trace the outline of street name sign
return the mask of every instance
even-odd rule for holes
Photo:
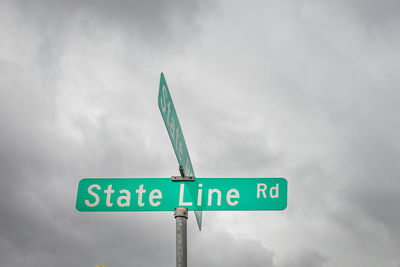
[[[217,211],[221,210],[236,211],[284,210],[287,206],[288,187],[286,178],[199,178],[195,175],[178,117],[163,73],[161,73],[158,97],[158,105],[174,150],[179,166],[180,176],[174,176],[170,178],[83,178],[79,183],[76,201],[76,209],[85,212],[114,212],[137,211],[173,211],[176,222],[176,259],[177,267],[185,267],[187,263],[187,229],[186,225],[188,210],[193,210],[200,231],[202,224],[202,210]]]
[[[212,211],[221,210],[231,211],[238,210],[284,210],[287,205],[287,181],[283,178],[196,178],[197,184],[192,181],[172,181],[171,178],[86,178],[81,180],[79,184],[76,204],[76,208],[80,211],[96,211],[100,212],[119,211],[172,211],[178,207],[187,208],[195,211],[208,210]],[[195,193],[189,191],[189,186],[196,186]]]
[[[179,121],[177,115],[166,81],[163,73],[161,73],[160,84],[158,99],[158,104],[173,147],[180,167],[183,168],[185,176],[195,176],[194,172],[186,144]]]
[[[195,176],[195,175],[183,134],[171,96],[163,73],[161,73],[159,90],[158,99],[158,105],[166,127],[177,159],[179,164],[179,169],[183,171],[183,176]],[[195,215],[198,226],[201,231],[202,215],[201,211],[195,210]],[[190,194],[194,194],[194,187],[192,183],[189,187]],[[197,185],[197,182],[193,183]]]

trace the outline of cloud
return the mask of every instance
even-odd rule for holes
[[[348,6],[352,8],[354,12],[358,14],[362,20],[371,26],[380,27],[384,28],[390,24],[394,23],[394,24],[398,23],[398,18],[396,14],[400,7],[398,1],[390,0],[385,1],[379,4],[374,1],[364,1],[354,0],[352,1],[345,1],[339,4],[345,7]]]
[[[210,4],[203,1],[200,5],[199,1],[169,1],[168,3],[161,1],[151,1],[141,2],[123,1],[113,2],[101,0],[93,3],[78,1],[52,1],[43,0],[33,3],[26,3],[22,1],[15,2],[16,8],[24,19],[23,22],[34,26],[48,42],[53,42],[60,38],[62,39],[65,32],[76,19],[80,20],[79,26],[84,33],[89,34],[98,27],[114,29],[126,38],[130,38],[139,39],[149,46],[163,47],[163,49],[172,45],[177,46],[181,42],[189,35],[188,31],[195,32],[199,30],[199,14],[203,8],[207,9]]]
[[[147,215],[131,218],[125,214],[108,217],[103,214],[80,216],[74,207],[78,180],[86,176],[141,176],[160,176],[157,169],[150,173],[162,151],[157,154],[157,141],[149,143],[153,125],[146,120],[153,115],[147,111],[154,109],[163,135],[162,120],[156,112],[156,99],[138,72],[132,74],[133,65],[138,67],[155,47],[175,48],[185,40],[186,32],[196,27],[196,18],[200,10],[200,3],[170,2],[168,6],[161,2],[141,3],[121,2],[117,4],[106,1],[98,2],[92,7],[82,2],[60,1],[42,1],[34,3],[3,2],[1,12],[2,31],[0,35],[0,122],[2,129],[0,136],[0,164],[1,174],[0,210],[4,217],[0,229],[1,256],[6,266],[55,266],[69,266],[102,264],[120,266],[163,266],[167,259],[174,263],[170,256],[173,252],[174,237],[168,235],[174,231],[172,214],[168,219],[171,224],[165,223],[164,215]],[[156,92],[157,83],[151,83],[150,88]],[[158,70],[153,74],[156,81],[159,74]],[[149,98],[154,105],[151,109],[148,104]],[[132,53],[125,50],[131,46]],[[124,71],[124,66],[132,68]],[[156,224],[148,224],[150,219]],[[156,256],[152,251],[158,251]]]
[[[179,117],[196,173],[200,177],[286,177],[289,183],[288,209],[279,213],[206,213],[203,232],[196,232],[193,217],[189,221],[189,260],[193,265],[274,266],[370,266],[398,264],[399,231],[397,209],[399,184],[397,180],[399,151],[397,110],[399,105],[398,88],[399,41],[397,11],[399,6],[393,1],[378,3],[357,1],[288,3],[284,2],[255,2],[248,6],[239,1],[213,3],[174,1],[119,2],[99,1],[93,3],[77,1],[3,1],[0,10],[0,155],[0,209],[2,216],[0,231],[0,256],[6,266],[61,266],[102,264],[106,266],[162,266],[174,264],[174,219],[171,213],[94,214],[77,212],[74,208],[78,180],[83,177],[165,177],[178,174],[176,161],[156,103],[159,74],[164,71]]]
[[[327,259],[317,252],[313,251],[312,251],[303,250],[295,254],[297,254],[298,255],[293,255],[283,263],[277,266],[283,267],[290,266],[299,267],[303,267],[308,266],[317,267],[324,266],[324,264],[327,260]]]
[[[254,240],[242,237],[235,237],[231,234],[220,229],[219,231],[215,231],[212,233],[208,233],[207,236],[212,236],[212,238],[203,238],[199,237],[195,241],[191,243],[189,254],[191,257],[189,263],[192,262],[196,266],[270,266],[274,266],[273,261],[274,253],[263,246],[258,240]],[[197,252],[198,247],[201,247],[201,253]]]

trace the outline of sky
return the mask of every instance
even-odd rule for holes
[[[146,266],[175,266],[175,220],[172,212],[78,212],[75,207],[78,184],[83,177],[120,177],[147,178],[179,175],[178,166],[157,102],[161,71],[165,74],[197,177],[285,177],[288,182],[288,205],[284,211],[208,211],[203,213],[203,230],[199,231],[192,211],[188,220],[188,266],[253,266],[286,267],[381,266],[400,267],[400,182],[398,178],[400,154],[399,130],[400,82],[400,2],[392,0],[286,1],[57,1],[40,0],[36,1],[0,0],[0,258],[4,267],[33,266],[88,266],[103,265],[107,267]]]

